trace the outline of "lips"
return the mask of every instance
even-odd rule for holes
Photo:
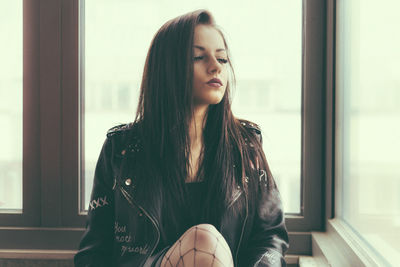
[[[223,85],[220,79],[216,78],[214,78],[210,80],[206,83],[209,84],[219,84],[221,87]]]

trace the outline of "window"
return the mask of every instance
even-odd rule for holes
[[[0,151],[0,213],[7,212],[20,213],[22,210],[22,111],[22,8],[22,1],[2,1],[0,4],[0,36],[7,36],[2,43],[2,48],[0,52],[0,124],[2,128],[0,143],[2,148]]]
[[[341,172],[336,176],[339,180],[337,200],[338,206],[336,216],[342,220],[366,246],[370,246],[374,254],[379,255],[381,261],[388,265],[396,265],[400,260],[400,247],[397,241],[400,236],[400,171],[398,167],[400,163],[398,152],[400,148],[399,138],[400,134],[400,70],[397,65],[400,60],[400,36],[395,33],[399,25],[397,11],[400,7],[397,1],[386,0],[378,4],[386,7],[383,12],[376,12],[377,5],[376,1],[347,1],[340,4],[338,9],[339,25],[337,33],[338,38],[337,69],[337,88],[339,95],[338,99],[340,106],[338,120],[340,141],[337,148],[338,168]]]
[[[153,35],[166,20],[189,10],[208,6],[195,6],[185,1],[179,6],[148,2],[132,9],[133,1],[110,1],[74,0],[46,1],[32,0],[23,2],[23,49],[23,90],[23,128],[22,169],[22,214],[0,213],[0,247],[11,249],[65,249],[76,250],[85,226],[87,202],[93,176],[93,168],[105,136],[105,131],[113,125],[132,121],[137,97],[140,79],[147,50]],[[323,201],[321,188],[324,175],[324,100],[325,5],[323,1],[314,0],[294,1],[284,7],[279,3],[260,1],[256,9],[253,4],[245,9],[241,2],[230,2],[231,14],[226,18],[226,2],[208,8],[216,15],[217,23],[224,27],[233,53],[233,59],[238,81],[233,111],[239,116],[259,123],[263,129],[264,149],[283,195],[291,241],[290,254],[311,254],[311,240],[310,231],[321,229]],[[233,14],[239,8],[236,18],[243,15],[242,21],[250,19],[255,31],[262,34],[262,38],[255,40],[249,49],[258,49],[263,55],[249,55],[238,34],[256,35],[252,31],[234,24]],[[133,21],[140,14],[155,14],[146,24]],[[94,55],[102,54],[105,62],[100,69],[95,67]],[[137,44],[135,52],[129,48],[133,46],[131,35],[139,35],[138,39],[147,41]],[[103,21],[110,24],[110,16],[116,27],[110,29],[102,26]],[[253,72],[246,69],[245,65],[257,66],[257,70]],[[100,51],[93,47],[93,43],[102,36],[102,41],[97,43]],[[274,20],[272,15],[279,12],[283,15]],[[113,39],[117,40],[118,48],[108,41]],[[95,114],[101,114],[102,119],[95,122]],[[139,26],[124,29],[126,24]],[[130,11],[129,15],[115,15]],[[290,154],[284,154],[284,150],[289,150]],[[119,66],[110,69],[108,65]],[[96,27],[103,28],[100,32]]]

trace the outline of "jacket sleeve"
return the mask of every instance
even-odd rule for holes
[[[244,262],[239,266],[266,267],[271,267],[286,266],[284,256],[289,246],[288,234],[286,228],[283,208],[279,191],[271,176],[272,184],[268,184],[269,178],[264,170],[257,170],[256,176],[258,187],[258,194],[256,197],[256,201],[253,220],[250,235],[247,246],[243,252],[244,254]],[[262,144],[261,131],[256,131],[259,142]]]
[[[86,230],[80,242],[78,251],[74,257],[74,262],[76,267],[112,266],[112,257],[114,237],[114,196],[111,183],[113,175],[111,163],[112,147],[111,138],[107,137],[103,144],[96,166],[88,212],[86,219]]]
[[[253,225],[245,258],[249,260],[247,264],[242,266],[267,267],[287,266],[284,257],[286,251],[288,248],[289,244],[288,236],[284,221],[284,215],[281,204],[279,191],[275,189],[268,192],[264,191],[259,196]]]

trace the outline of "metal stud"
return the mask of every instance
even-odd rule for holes
[[[129,144],[128,146],[128,149],[132,152],[139,152],[141,147],[139,147],[141,146],[137,143],[133,144]]]
[[[131,185],[132,181],[129,177],[128,179],[125,180],[125,184],[128,186]]]
[[[246,175],[245,180],[245,182],[248,183],[249,181],[249,179]]]
[[[236,186],[238,187],[236,188],[240,190],[242,188],[240,186]]]

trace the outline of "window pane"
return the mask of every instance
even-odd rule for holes
[[[1,147],[0,152],[0,212],[13,212],[9,210],[20,212],[22,209],[22,119],[22,94],[23,90],[22,85],[22,19],[22,0],[17,1],[0,1],[0,36],[6,37],[1,40],[0,59],[0,124],[2,128],[0,142]]]
[[[302,4],[300,0],[287,2],[257,0],[250,5],[243,5],[243,1],[229,1],[229,13],[225,10],[228,2],[203,1],[201,6],[195,1],[182,1],[177,2],[159,1],[136,2],[131,1],[85,0],[85,44],[84,48],[85,72],[85,156],[84,160],[85,172],[84,182],[85,186],[83,208],[87,208],[95,165],[107,129],[118,123],[124,123],[133,121],[146,54],[154,34],[167,20],[198,8],[208,8],[214,15],[218,24],[222,26],[228,40],[233,57],[234,66],[237,77],[237,87],[232,111],[239,117],[251,120],[261,125],[263,130],[264,150],[283,197],[286,212],[300,213],[300,183],[301,119],[300,115],[301,99],[301,46]]]
[[[400,262],[400,246],[398,241],[400,237],[400,139],[400,69],[397,65],[400,61],[400,35],[397,34],[400,23],[398,12],[400,5],[397,0],[388,0],[380,1],[378,6],[376,1],[366,0],[364,1],[344,1],[339,11],[340,25],[338,33],[339,47],[338,73],[340,78],[337,83],[344,98],[343,107],[343,115],[340,119],[343,126],[343,141],[342,154],[343,162],[342,205],[342,217],[358,234],[368,244],[386,261],[394,266]]]
[[[301,115],[301,87],[302,23],[302,1],[258,1],[250,6],[246,7],[241,2],[237,2],[235,7],[230,6],[230,10],[234,10],[237,14],[222,13],[217,18],[221,17],[220,22],[231,38],[231,45],[237,82],[237,89],[234,96],[233,111],[236,116],[250,120],[261,126],[263,137],[263,148],[273,175],[277,183],[283,199],[285,213],[300,213]],[[229,21],[231,15],[245,18]]]

